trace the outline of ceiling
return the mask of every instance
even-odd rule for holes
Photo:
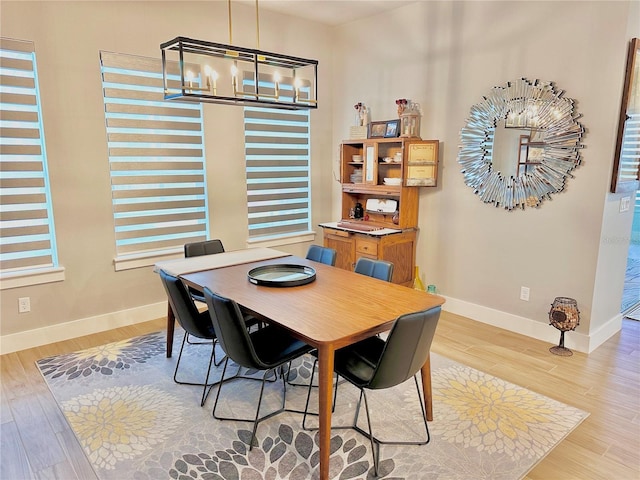
[[[415,0],[315,0],[259,0],[259,9],[272,11],[322,23],[333,26],[342,24],[384,12],[411,3]],[[246,4],[255,5],[255,0],[236,0]]]

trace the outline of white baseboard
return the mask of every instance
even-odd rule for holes
[[[550,346],[559,344],[560,332],[548,324],[497,310],[484,306],[445,296],[447,301],[443,306],[443,310],[503,329],[550,343]],[[620,314],[610,320],[596,331],[587,335],[573,331],[565,334],[565,346],[570,349],[589,354],[621,329],[622,315]]]
[[[590,334],[590,343],[588,353],[590,353],[622,329],[622,319],[625,317],[620,313],[596,330]]]
[[[67,340],[78,337],[160,318],[166,316],[167,310],[167,302],[158,303],[86,318],[3,336],[0,337],[0,354],[5,354],[46,344]]]
[[[166,316],[167,302],[161,302],[135,308],[77,320],[3,336],[0,337],[0,354],[4,354],[104,331],[156,319]],[[480,305],[445,296],[446,302],[443,307],[445,311],[500,328],[550,343],[552,345],[557,344],[559,339],[559,331],[547,324]],[[573,331],[565,336],[565,346],[573,350],[589,354],[621,329],[622,315],[620,314],[589,335]]]

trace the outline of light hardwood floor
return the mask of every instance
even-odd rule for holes
[[[590,355],[576,353],[571,357],[560,357],[549,354],[549,344],[443,312],[432,351],[589,412],[590,416],[528,474],[526,480],[591,479],[640,480],[640,322],[623,320],[623,330]],[[91,480],[96,478],[78,443],[53,399],[35,365],[34,361],[47,356],[79,350],[163,329],[165,324],[163,319],[1,356],[0,480],[40,479]]]

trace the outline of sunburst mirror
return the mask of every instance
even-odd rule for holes
[[[581,163],[580,149],[584,146],[580,143],[586,130],[577,120],[581,116],[575,111],[574,100],[563,96],[563,91],[557,90],[552,82],[530,81],[523,78],[493,88],[483,100],[471,108],[469,117],[460,134],[461,141],[458,158],[466,184],[473,189],[483,202],[510,210],[515,208],[538,207],[544,199],[551,199],[551,194],[563,191],[567,177],[573,177],[570,172]]]

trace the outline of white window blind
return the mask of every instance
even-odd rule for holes
[[[258,240],[307,233],[311,230],[310,173],[309,110],[294,111],[271,108],[245,107],[244,114],[246,167],[247,183],[249,239]],[[280,94],[292,96],[291,83],[283,82],[280,85]]]
[[[45,141],[41,114],[34,42],[0,38],[0,238],[0,274],[32,273],[38,270],[58,267],[50,189],[47,167]]]
[[[640,165],[640,102],[637,102],[636,113],[628,112],[628,118],[625,124],[620,155],[619,168],[619,178],[618,182],[631,181],[638,180]]]
[[[114,53],[100,52],[105,110],[117,255],[121,257],[146,255],[150,256],[181,250],[184,243],[208,239],[208,226],[202,112],[201,104],[164,101],[161,60]],[[179,81],[178,70],[176,66],[172,72],[174,81]]]

